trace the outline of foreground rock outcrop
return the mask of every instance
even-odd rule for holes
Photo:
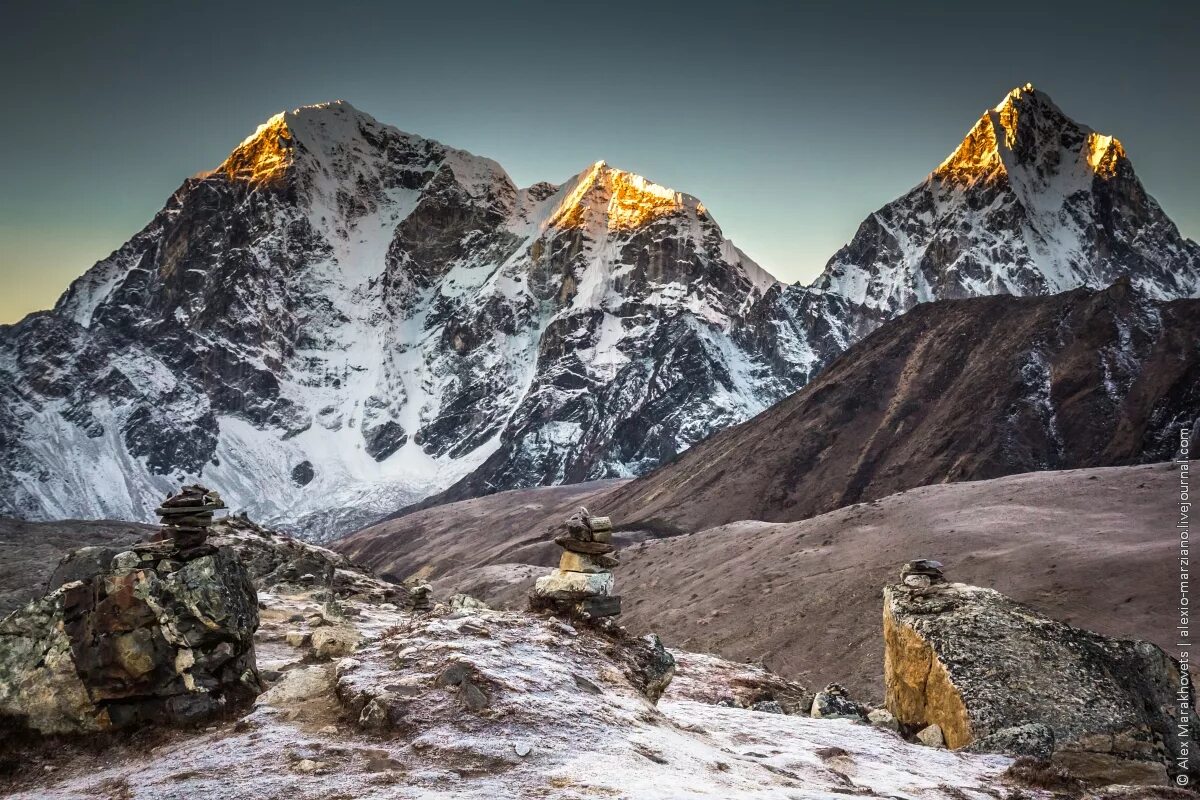
[[[1110,782],[1163,783],[1176,772],[1175,760],[1195,743],[1177,738],[1177,694],[1191,695],[1190,685],[1181,685],[1180,664],[1149,642],[1107,638],[1045,617],[991,589],[955,583],[936,583],[923,589],[899,584],[884,589],[885,682],[886,706],[910,732],[937,725],[948,748],[989,749],[1044,758],[1053,752],[1053,760],[1081,778],[1103,778]]]
[[[806,688],[754,665],[665,649],[656,637],[627,635],[616,626],[577,626],[557,617],[495,611],[462,601],[413,613],[401,587],[392,586],[328,551],[233,518],[214,523],[210,542],[236,551],[258,588],[259,626],[253,637],[264,691],[244,714],[217,717],[200,731],[145,731],[135,736],[66,738],[49,746],[31,739],[0,748],[0,794],[31,800],[79,800],[101,796],[148,800],[166,797],[296,800],[336,797],[434,798],[631,797],[647,800],[688,797],[826,798],[834,794],[929,800],[994,800],[1012,760],[998,755],[949,753],[908,743],[892,732],[848,720],[813,719],[804,714],[814,698]]]
[[[10,731],[26,729],[45,734],[74,733],[120,728],[147,722],[175,724],[198,722],[259,693],[253,637],[259,622],[256,593],[249,573],[234,550],[204,545],[180,552],[173,541],[137,544],[106,561],[96,547],[61,564],[55,575],[66,582],[0,621],[0,716]]]

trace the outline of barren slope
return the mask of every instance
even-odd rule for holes
[[[627,545],[638,534],[626,533],[615,580],[624,602],[623,622],[636,631],[657,631],[670,646],[717,653],[736,660],[763,658],[772,669],[814,687],[834,680],[848,684],[857,694],[879,698],[882,670],[881,587],[906,559],[925,556],[945,561],[951,579],[994,588],[1053,617],[1106,634],[1147,638],[1165,647],[1172,643],[1171,571],[1178,476],[1172,464],[1028,473],[991,480],[924,487],[792,523],[738,522],[693,534]],[[559,555],[550,533],[570,508],[581,503],[600,514],[611,511],[603,486],[586,484],[501,494],[420,512],[361,532],[339,544],[340,550],[374,568],[399,565],[401,575],[430,563],[437,596],[466,591],[501,606],[522,607],[531,584]]]
[[[1174,604],[1171,591],[1179,476],[1174,464],[1140,466],[1022,474],[994,480],[924,487],[795,523],[739,522],[699,533],[646,543],[626,551],[616,580],[624,601],[624,622],[635,630],[654,628],[670,646],[718,653],[730,659],[761,658],[775,671],[815,687],[836,679],[867,697],[882,697],[881,587],[907,559],[930,556],[944,562],[950,579],[993,588],[1052,617],[1108,635],[1143,638],[1168,648],[1174,641]]]
[[[911,488],[943,482],[984,479],[1030,471],[1143,463],[1170,459],[1177,449],[1179,428],[1194,426],[1200,413],[1200,300],[1154,303],[1121,281],[1100,292],[1078,290],[1044,298],[991,297],[923,304],[878,330],[844,354],[803,390],[749,421],[716,434],[663,467],[616,490],[606,509],[623,523],[670,532],[695,531],[738,520],[792,521]]]
[[[383,576],[401,580],[418,571],[429,578],[473,568],[503,563],[554,564],[559,550],[550,543],[554,530],[570,512],[581,505],[589,506],[625,481],[606,480],[570,485],[510,491],[421,510],[378,523],[333,543],[332,547]]]

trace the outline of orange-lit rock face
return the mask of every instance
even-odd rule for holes
[[[650,182],[640,176],[609,168],[599,161],[566,199],[550,223],[556,227],[563,228],[583,227],[593,221],[613,230],[630,230],[642,227],[656,219],[679,212],[684,207],[681,195],[670,189]]]
[[[281,181],[292,163],[293,147],[293,138],[283,114],[278,114],[259,127],[254,134],[237,147],[218,169],[233,179],[259,185],[270,185]]]
[[[1113,177],[1117,171],[1120,160],[1125,158],[1125,152],[1119,140],[1114,137],[1093,132],[1089,135],[1086,147],[1086,154],[1088,162],[1094,172],[1099,176],[1106,179]]]
[[[961,695],[930,645],[913,629],[893,616],[888,596],[885,591],[884,615],[885,665],[885,705],[901,724],[918,727],[937,723],[941,728],[948,748],[955,749],[968,744],[973,737],[969,716]]]
[[[1062,146],[1056,138],[1062,131],[1039,131],[1037,118],[1045,115],[1049,100],[1042,95],[1037,95],[1031,84],[1011,91],[1000,104],[984,113],[962,143],[933,173],[933,177],[949,182],[961,184],[997,180],[1006,174],[1015,158],[1014,151],[1034,151],[1034,158],[1048,156],[1053,165],[1076,159],[1101,178],[1107,179],[1115,176],[1120,160],[1126,156],[1118,139],[1091,131],[1079,142],[1067,145],[1063,154],[1057,155]]]
[[[997,132],[990,115],[985,114],[971,130],[957,149],[934,172],[935,177],[954,182],[967,183],[977,179],[1004,173],[1004,168],[997,144]]]

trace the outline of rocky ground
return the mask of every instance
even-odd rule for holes
[[[731,797],[811,798],[836,796],[977,799],[1021,796],[1007,757],[953,753],[906,742],[893,732],[863,723],[750,710],[739,706],[775,694],[785,703],[801,689],[758,668],[680,652],[676,678],[655,706],[653,699],[670,669],[670,659],[649,640],[577,628],[558,620],[523,613],[441,607],[418,617],[401,609],[403,591],[359,571],[334,554],[239,523],[218,527],[217,542],[238,548],[259,582],[260,625],[256,639],[259,669],[269,688],[249,711],[193,730],[112,734],[106,738],[7,742],[0,788],[18,798],[183,798],[562,797]],[[335,602],[327,606],[325,590],[305,568],[323,562],[336,568]]]
[[[1170,583],[1173,513],[1170,498],[1178,473],[1168,464],[1032,473],[991,480],[923,487],[795,523],[737,522],[690,535],[622,545],[616,590],[624,597],[624,622],[635,631],[660,630],[670,646],[714,652],[735,660],[763,659],[773,670],[815,687],[839,680],[862,698],[882,698],[881,586],[895,579],[895,568],[912,557],[925,556],[944,561],[957,580],[991,587],[1054,618],[1113,636],[1138,636],[1168,647],[1173,640],[1169,597],[1159,588]],[[565,488],[508,493],[424,511],[357,534],[336,545],[355,559],[402,574],[425,567],[439,597],[465,590],[499,606],[523,604],[534,578],[558,556],[551,540],[526,535],[525,531],[557,520],[558,506],[574,500],[606,514],[605,487],[545,503],[540,492],[564,492]],[[425,562],[417,543],[428,530],[436,530],[437,562]],[[523,528],[520,510],[528,508],[537,525]],[[643,533],[617,533],[633,541]]]

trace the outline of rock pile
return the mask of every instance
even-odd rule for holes
[[[215,510],[227,508],[218,493],[197,484],[182,487],[180,492],[167,498],[155,512],[160,518],[161,530],[156,538],[161,541],[170,540],[175,542],[176,549],[181,551],[200,546],[205,543]]]
[[[233,550],[206,545],[181,552],[172,541],[142,543],[103,562],[94,558],[74,559],[71,580],[0,621],[0,719],[8,730],[32,730],[46,734],[87,732],[149,723],[186,724],[198,722],[228,707],[252,699],[260,689],[252,640],[259,621],[256,593],[249,573]]]
[[[901,583],[909,587],[919,589],[946,582],[942,569],[943,563],[927,559],[918,559],[904,564],[901,569]]]
[[[590,515],[586,508],[581,508],[568,518],[565,525],[567,532],[553,539],[563,550],[558,569],[536,581],[530,603],[532,610],[550,610],[556,613],[585,620],[599,619],[618,615],[621,610],[620,597],[613,594],[614,584],[612,569],[619,564],[612,542],[612,526],[610,518]]]
[[[428,613],[432,607],[430,596],[433,588],[427,583],[423,581],[418,581],[409,586],[408,591],[408,606],[410,611],[414,613]]]
[[[884,588],[885,704],[907,732],[926,731],[949,747],[1041,756],[1051,752],[1054,763],[1085,779],[1092,775],[1112,783],[1156,783],[1175,775],[1180,752],[1196,748],[1189,732],[1182,740],[1178,735],[1177,696],[1193,701],[1190,683],[1181,679],[1180,664],[1150,642],[1113,639],[1050,619],[990,589],[943,581],[940,565],[911,561],[902,572],[902,583]]]

